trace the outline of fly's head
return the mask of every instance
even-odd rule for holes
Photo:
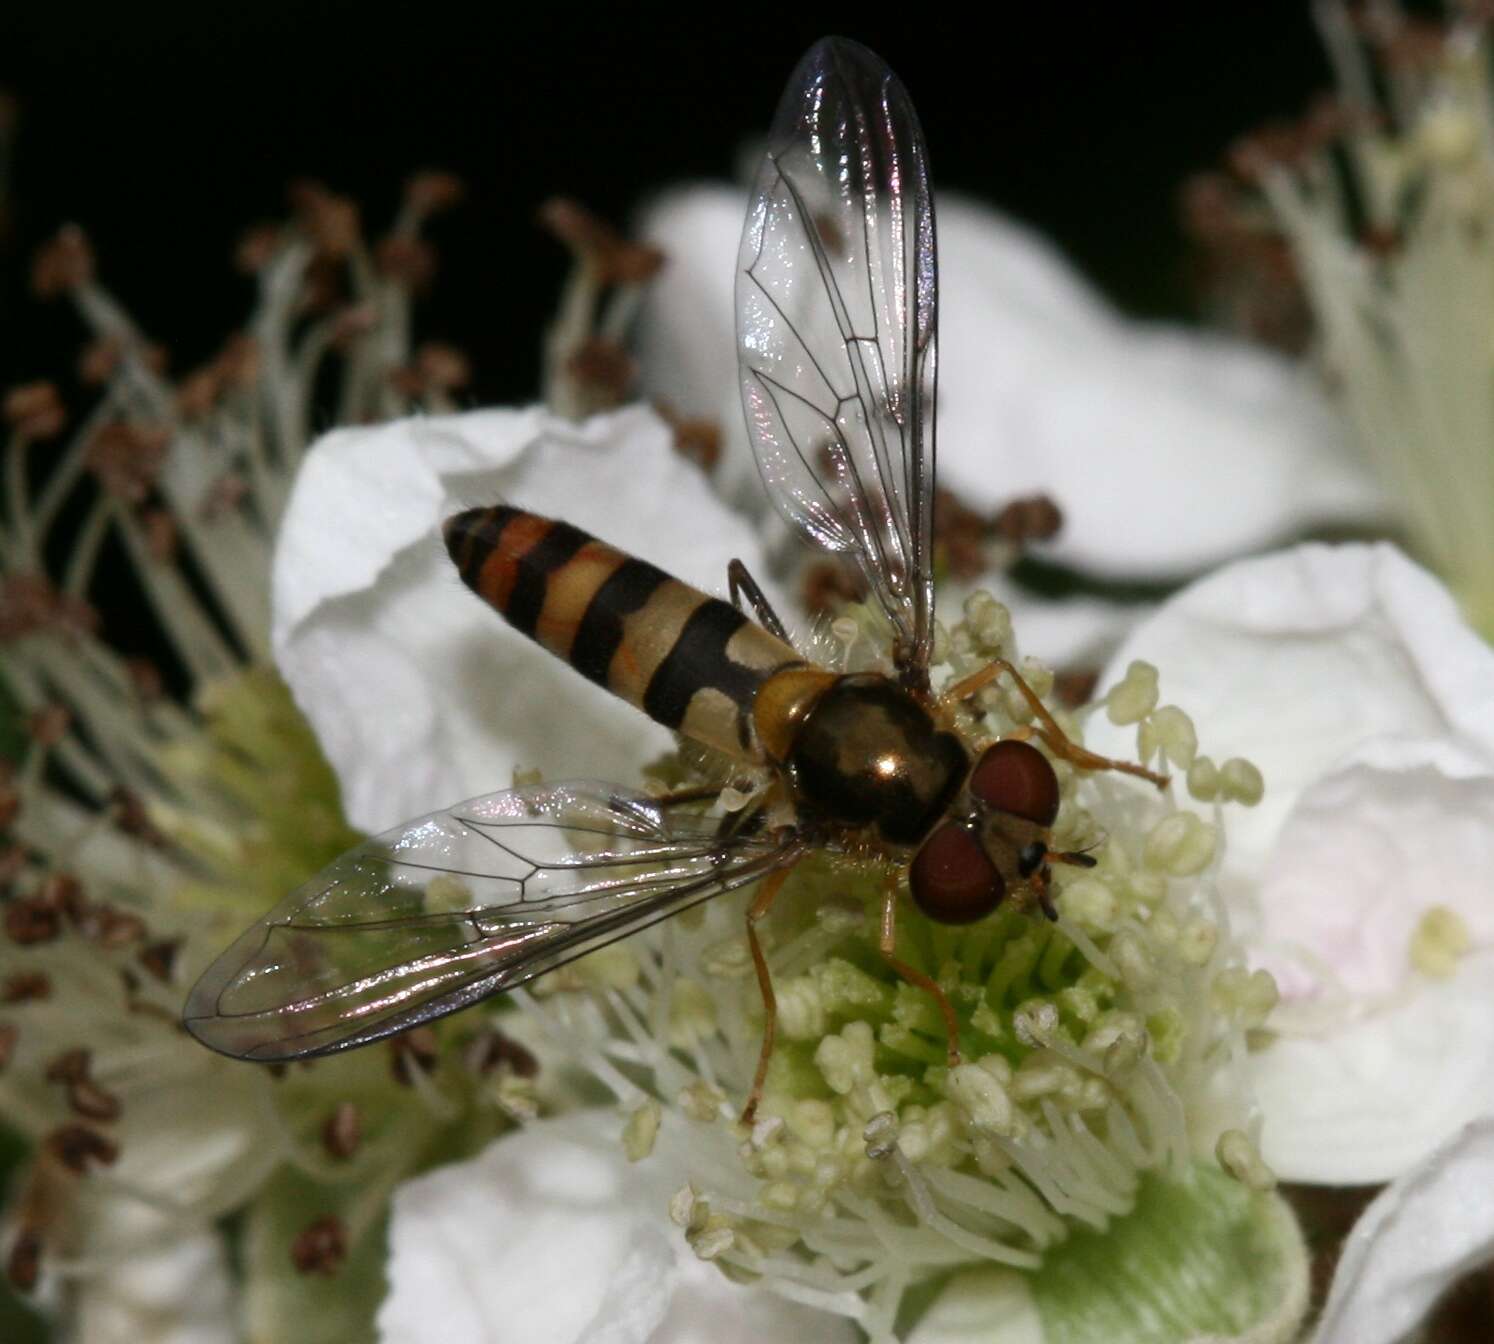
[[[909,870],[911,896],[921,911],[936,922],[957,925],[975,922],[994,912],[1011,893],[1025,889],[1050,918],[1057,918],[1049,894],[1053,861],[1093,867],[1094,860],[1085,855],[1053,852],[1049,843],[1060,802],[1059,780],[1047,756],[1026,741],[1009,739],[994,743],[979,755],[944,817],[922,841]]]

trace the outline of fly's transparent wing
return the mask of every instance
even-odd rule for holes
[[[221,955],[195,986],[185,1007],[184,1024],[202,1043],[229,1055],[263,1062],[300,1058],[362,1045],[451,1012],[527,980],[698,902],[754,880],[791,860],[799,845],[792,836],[740,835],[722,842],[715,820],[666,808],[647,796],[602,783],[586,781],[500,791],[414,821],[348,852],[284,900]]]
[[[740,251],[736,295],[741,385],[750,437],[771,498],[789,521],[825,550],[853,555],[895,632],[899,666],[916,677],[926,671],[932,644],[932,527],[937,298],[934,216],[921,128],[904,88],[880,59],[856,42],[826,38],[807,53],[784,94],[751,198]]]

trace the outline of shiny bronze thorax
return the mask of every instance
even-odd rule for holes
[[[817,817],[851,827],[875,827],[884,841],[899,846],[915,845],[926,834],[956,795],[970,766],[968,755],[955,734],[939,730],[924,705],[890,679],[876,674],[841,675],[817,696],[798,726],[784,761],[799,800]]]

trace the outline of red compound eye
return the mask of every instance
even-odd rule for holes
[[[1060,801],[1057,777],[1052,766],[1038,749],[1023,741],[1008,740],[995,743],[984,752],[972,771],[969,781],[970,792],[991,808],[1026,819],[1044,828],[1051,827],[1058,811]]]
[[[1005,895],[1005,883],[973,832],[957,822],[947,821],[938,826],[925,840],[912,861],[909,876],[912,899],[922,912],[935,921],[947,924],[966,924],[981,919],[995,910]]]

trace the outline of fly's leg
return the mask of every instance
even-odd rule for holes
[[[743,1124],[751,1125],[754,1121],[772,1054],[776,1035],[776,1000],[768,967],[757,935],[756,926],[767,914],[794,866],[792,862],[763,880],[746,914],[746,930],[765,1013],[764,1030],[760,1056],[751,1090],[740,1117]]]
[[[1020,741],[1035,734],[1059,757],[1082,769],[1119,771],[1147,780],[1161,789],[1168,785],[1168,777],[1149,770],[1137,763],[1112,759],[1090,751],[1069,739],[1035,693],[1009,661],[997,658],[979,671],[958,681],[944,691],[939,698],[939,707],[947,712],[988,685],[1003,673],[1007,673],[1037,720],[1034,727],[1010,735]]]
[[[710,784],[670,790],[651,799],[660,809],[702,802],[715,802],[729,789],[735,789],[744,801],[742,806],[723,812],[718,827],[717,840],[728,839],[746,825],[753,823],[759,818],[771,796],[755,798],[749,791],[752,787],[751,782],[729,781],[724,784]]]
[[[958,1039],[958,1022],[951,1004],[940,986],[930,977],[896,957],[896,903],[898,891],[898,877],[895,871],[889,873],[884,887],[880,936],[880,951],[887,963],[905,980],[931,994],[943,1017],[947,1032],[948,1064],[951,1069],[957,1067],[961,1060]]]
[[[710,784],[672,790],[654,797],[651,801],[663,808],[698,802],[715,801],[724,790],[724,785]]]
[[[791,643],[785,628],[763,591],[741,560],[734,558],[728,564],[728,577],[731,602],[738,610],[742,610],[742,600],[744,596],[758,620],[768,631],[786,643]]]

